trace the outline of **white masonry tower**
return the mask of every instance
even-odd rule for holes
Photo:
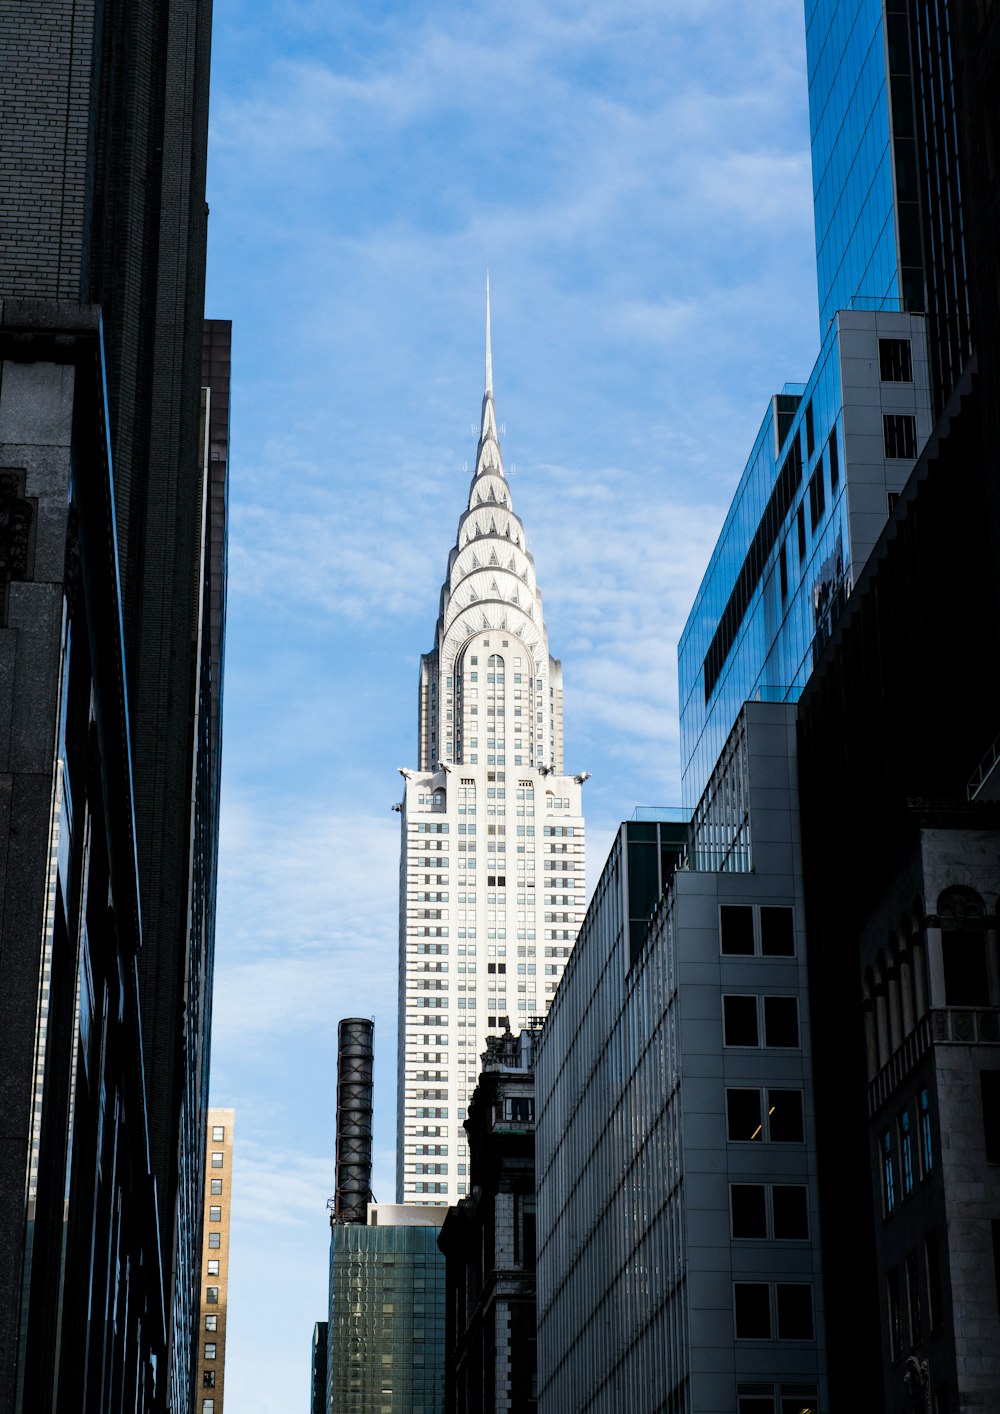
[[[487,1035],[519,1030],[546,1012],[585,912],[582,776],[564,775],[561,663],[550,656],[534,564],[503,468],[493,399],[489,298],[487,282],[485,391],[475,469],[441,594],[434,649],[422,657],[419,692],[419,768],[404,770],[401,855],[397,1139],[397,1202],[453,1204],[469,1191],[467,1146],[463,1125]]]

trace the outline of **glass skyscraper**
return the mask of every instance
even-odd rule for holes
[[[822,334],[838,310],[854,308],[923,310],[924,300],[906,0],[810,0],[806,7],[807,56],[820,322]]]
[[[444,1258],[436,1243],[440,1225],[447,1212],[446,1208],[371,1204],[368,1211],[368,1225],[335,1224],[331,1230],[328,1381],[329,1386],[328,1414],[440,1414],[443,1409],[445,1364]]]
[[[918,169],[911,27],[906,0],[806,0],[808,78],[821,346],[815,367],[804,385],[788,385],[771,401],[679,644],[683,800],[691,808],[698,800],[745,699],[796,701],[929,433],[942,379],[934,324],[928,334]]]
[[[770,403],[679,642],[678,653],[684,805],[690,808],[699,800],[744,700],[796,701],[854,583],[882,531],[894,497],[901,491],[931,427],[930,383],[923,315],[843,310],[831,322],[814,368],[806,385],[787,385]]]

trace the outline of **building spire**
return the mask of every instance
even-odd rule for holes
[[[490,293],[489,272],[487,269],[486,278],[486,344],[485,367],[485,395],[492,395],[492,362],[490,316]]]

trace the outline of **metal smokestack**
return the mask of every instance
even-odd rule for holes
[[[336,1188],[332,1222],[339,1224],[365,1224],[367,1215],[366,1210],[371,1197],[373,1089],[373,1021],[365,1018],[348,1018],[340,1021],[338,1029],[337,1130],[336,1155]]]

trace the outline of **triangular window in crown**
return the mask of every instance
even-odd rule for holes
[[[498,534],[497,530],[495,520],[492,516],[490,522],[489,530],[491,534]]]
[[[500,563],[495,548],[491,553],[489,561],[489,565],[499,567]]]
[[[500,591],[496,580],[495,578],[491,580],[490,586],[490,590],[493,595],[500,598]]]
[[[489,492],[488,500],[493,503],[496,503],[496,499],[497,501],[495,490],[491,484]]]
[[[471,563],[473,568],[480,568],[480,562],[475,552],[472,553]]]

